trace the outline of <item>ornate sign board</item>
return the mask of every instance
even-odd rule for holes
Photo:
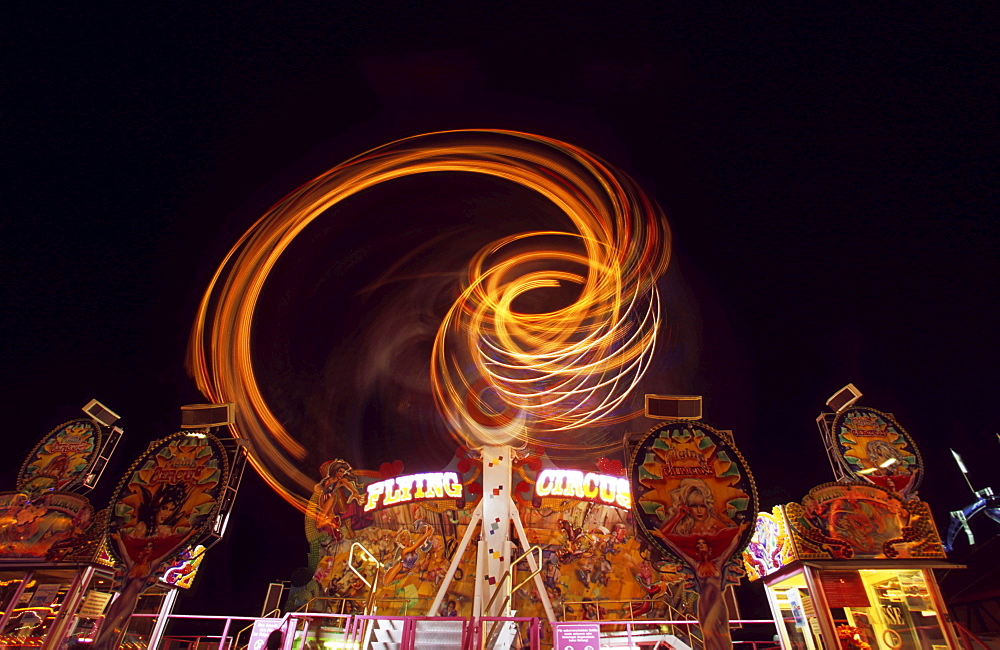
[[[729,438],[704,424],[692,421],[668,421],[652,430],[641,440],[634,453],[630,474],[635,515],[639,524],[655,547],[665,554],[683,560],[697,576],[705,577],[729,573],[733,580],[743,575],[737,555],[753,534],[752,519],[757,501],[755,486],[744,460]]]
[[[832,435],[839,451],[839,459],[845,470],[858,481],[870,483],[906,496],[915,492],[922,478],[923,466],[919,452],[913,440],[891,415],[866,407],[852,406],[837,415],[832,425]]]
[[[945,553],[928,505],[922,501],[902,499],[897,493],[866,483],[845,484],[831,483],[813,488],[800,503],[787,504],[784,510],[797,559],[879,559],[946,558]]]
[[[193,544],[212,527],[222,505],[222,496],[229,477],[228,455],[219,440],[210,434],[192,430],[179,432],[153,443],[125,474],[112,500],[109,524],[110,549],[124,569],[118,588],[119,596],[111,605],[92,646],[96,650],[118,648],[141,593],[181,551]]]
[[[145,573],[147,577],[156,572],[157,568],[192,542],[210,526],[221,504],[220,497],[228,476],[228,457],[220,442],[213,436],[202,433],[179,432],[152,445],[125,475],[114,497],[109,527],[113,542],[110,549],[134,574]]]
[[[753,533],[754,514],[757,510],[756,489],[747,465],[730,437],[698,421],[675,420],[664,422],[647,433],[634,450],[630,470],[634,514],[637,524],[656,549],[683,562],[689,579],[687,584],[698,592],[698,616],[706,650],[719,650],[732,647],[727,609],[723,596],[726,585],[737,583],[744,574],[741,552]]]
[[[81,418],[64,423],[45,436],[29,455],[18,476],[17,490],[30,496],[56,490],[70,490],[84,481],[97,460],[101,449],[102,433],[100,425],[90,418]]]
[[[76,494],[53,492],[36,495],[32,498],[21,492],[0,492],[0,559],[55,559],[69,551],[75,542],[85,535],[94,517],[94,509],[86,498]]]

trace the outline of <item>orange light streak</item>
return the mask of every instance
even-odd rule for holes
[[[500,130],[467,130],[426,134],[393,142],[346,161],[294,191],[264,214],[240,239],[221,263],[200,303],[189,343],[188,368],[200,390],[213,402],[236,402],[237,418],[233,434],[254,441],[251,463],[271,487],[303,512],[315,481],[298,468],[307,451],[272,413],[260,391],[251,359],[252,330],[257,302],[270,272],[297,236],[327,210],[359,192],[397,178],[432,172],[469,172],[503,178],[540,194],[566,214],[577,232],[536,231],[506,237],[480,250],[470,261],[465,286],[440,325],[434,344],[430,370],[435,403],[455,434],[467,444],[477,444],[478,434],[465,430],[469,421],[466,404],[469,387],[483,380],[518,418],[523,441],[538,441],[535,435],[627,420],[636,414],[617,412],[649,366],[660,324],[656,279],[666,270],[670,254],[670,232],[659,209],[624,175],[583,150],[544,136]],[[575,300],[542,313],[525,313],[514,308],[518,298],[570,285],[580,289]],[[476,406],[490,412],[479,392]],[[571,437],[555,445],[572,447]]]

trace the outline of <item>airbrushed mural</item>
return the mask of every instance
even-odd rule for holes
[[[868,482],[906,496],[915,492],[922,478],[922,463],[915,443],[900,425],[889,415],[871,408],[854,406],[836,416],[833,426],[833,431],[840,450],[845,467],[859,481]]]
[[[86,498],[78,495],[63,493],[50,493],[30,498],[26,494],[17,492],[0,493],[0,558],[11,559],[43,559],[55,561],[72,550],[74,543],[87,532],[94,517],[94,509]]]
[[[293,593],[287,607],[293,609],[308,604],[312,611],[361,612],[372,595],[366,582],[377,585],[374,597],[379,613],[426,615],[472,518],[472,513],[481,496],[482,463],[473,451],[460,450],[459,456],[440,473],[402,474],[402,463],[384,463],[379,471],[357,470],[344,460],[331,460],[321,468],[322,479],[316,486],[305,520],[313,577],[309,584]],[[663,561],[635,530],[628,484],[619,461],[602,460],[596,471],[557,469],[540,453],[528,452],[515,459],[513,492],[529,544],[542,547],[542,582],[558,619],[572,620],[664,614],[667,606],[684,607],[684,594],[670,590],[684,580],[677,563]],[[475,566],[475,541],[467,549],[437,613],[443,616],[470,615],[476,576],[465,568]],[[519,615],[546,617],[541,599],[531,583],[515,595],[513,607]],[[376,583],[375,563],[362,561],[356,550],[355,565],[363,579],[347,568],[353,544],[360,543],[384,565]],[[515,584],[530,575],[526,560],[515,567]],[[516,558],[525,550],[515,546],[508,551]]]
[[[771,513],[758,513],[754,534],[742,555],[749,580],[756,580],[771,574],[796,560],[839,560],[944,559],[946,555],[928,505],[922,501],[901,499],[898,494],[876,486],[860,483],[830,483],[814,487],[801,502],[774,507]]]
[[[946,558],[945,553],[927,503],[916,500],[904,500],[897,494],[876,486],[862,483],[852,484],[830,483],[813,488],[800,503],[790,503],[784,507],[797,559],[863,559]]]

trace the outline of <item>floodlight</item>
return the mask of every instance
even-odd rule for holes
[[[702,416],[702,396],[690,395],[656,395],[646,394],[645,399],[645,413],[646,417],[658,419],[700,420]]]
[[[850,383],[838,391],[826,401],[826,405],[835,412],[839,413],[854,404],[863,394],[854,385]]]
[[[181,429],[205,429],[214,427],[225,426],[234,422],[234,403],[224,403],[222,404],[196,404],[181,406],[182,425]]]
[[[108,427],[113,426],[120,418],[120,417],[95,399],[92,399],[82,408],[83,412],[96,421]]]

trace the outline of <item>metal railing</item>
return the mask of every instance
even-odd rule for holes
[[[363,608],[368,599],[356,597],[335,597],[319,596],[311,599],[294,611],[302,613],[330,613],[350,615],[361,615],[366,613]],[[378,598],[379,611],[384,615],[394,616],[429,615],[429,607],[433,600],[433,596],[417,596],[408,598],[400,597],[382,597]],[[392,614],[385,614],[386,610],[391,610]]]
[[[509,590],[498,609],[504,611],[514,595],[525,585],[541,572],[543,564],[543,552],[541,546],[533,546],[517,558],[513,560],[498,582],[493,594],[485,607],[482,611],[489,612],[495,600],[509,580],[513,583],[513,573],[517,565],[537,551],[538,556],[534,571],[530,572],[528,576]],[[484,644],[494,642],[499,620],[493,622],[487,635],[480,641]]]
[[[621,621],[620,617],[606,617],[606,606],[620,605],[620,611],[627,614],[627,620],[642,624],[642,617],[655,608],[657,619],[671,621],[684,621],[686,625],[680,626],[670,623],[670,633],[684,640],[691,648],[700,648],[704,647],[700,626],[687,624],[698,620],[691,614],[680,610],[662,600],[646,600],[587,600],[562,602],[562,621],[595,621],[610,620]]]
[[[369,631],[380,625],[397,633],[400,650],[418,650],[418,635],[428,630],[421,623],[434,624],[452,621],[462,650],[476,650],[490,645],[492,631],[500,623],[512,623],[518,627],[521,648],[535,650],[542,649],[542,621],[536,617],[461,617],[350,615],[309,612],[291,612],[282,617],[279,627],[282,631],[285,650],[290,650],[297,641],[304,646],[311,641],[331,647],[362,649],[369,647]],[[605,619],[586,622],[600,627],[602,639],[609,641],[609,647],[631,647],[646,643],[668,642],[670,636],[687,643],[699,627],[698,621],[681,619],[641,620]],[[238,650],[247,646],[239,644],[239,637],[246,628],[233,637],[229,633],[234,621],[256,621],[258,617],[177,615],[172,613],[167,620],[195,620],[224,622],[221,634],[173,635],[165,638],[160,650],[178,650],[184,642],[188,648],[197,647],[201,650]],[[756,638],[733,639],[734,646],[762,650],[779,647],[774,641],[758,638],[776,633],[775,621],[768,619],[732,620],[732,624],[742,625],[739,636]],[[553,638],[559,625],[581,625],[579,620],[554,622],[551,626]],[[750,632],[748,626],[766,627],[759,633]],[[154,617],[156,614],[136,614],[137,617]],[[965,643],[970,650],[985,645],[975,646]]]
[[[161,646],[164,650],[170,650],[173,642],[194,639],[195,647],[201,647],[201,640],[207,640],[216,639],[216,647],[220,649],[227,649],[236,647],[230,639],[230,630],[234,621],[250,621],[252,625],[259,617],[233,616],[193,615],[171,614],[167,616],[168,623],[173,620],[223,621],[224,621],[221,633],[217,635],[212,634],[194,635],[177,635],[163,638]],[[133,614],[132,618],[158,618],[159,614]]]
[[[622,647],[634,647],[641,644],[660,644],[669,643],[671,636],[694,647],[687,639],[693,639],[697,629],[697,639],[701,644],[700,625],[697,620],[611,620],[591,620],[586,622],[600,627],[603,647],[617,647],[615,641],[619,641]],[[737,647],[748,647],[758,650],[780,648],[779,644],[771,640],[733,639],[733,645]],[[768,619],[738,619],[730,622],[744,626],[764,626],[768,632],[776,631],[775,621]],[[554,638],[558,627],[562,625],[579,626],[581,621],[563,621],[552,624]],[[684,639],[674,632],[679,628],[686,630]]]

